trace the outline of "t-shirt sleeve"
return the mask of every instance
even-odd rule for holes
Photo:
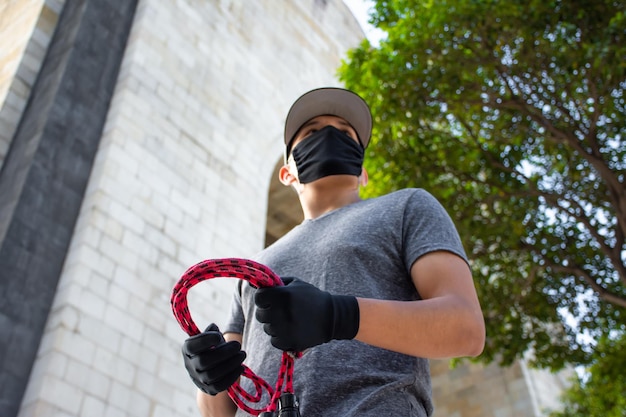
[[[415,191],[407,203],[403,220],[403,239],[404,255],[407,271],[409,271],[414,262],[425,254],[436,251],[447,251],[457,255],[467,262],[467,257],[457,230],[450,216],[438,200],[426,191],[420,189]]]
[[[243,334],[245,320],[242,307],[241,298],[242,281],[240,280],[233,293],[230,310],[230,314],[227,323],[225,327],[222,331],[224,333],[232,333]]]

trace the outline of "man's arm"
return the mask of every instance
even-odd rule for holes
[[[417,260],[411,267],[411,276],[415,286],[423,300],[406,302],[359,298],[360,322],[356,339],[368,344],[410,355],[433,359],[466,356],[477,356],[483,351],[485,340],[485,324],[469,267],[462,258],[449,252],[437,251],[425,255]]]
[[[227,391],[224,391],[214,396],[205,393],[198,389],[196,398],[198,407],[203,417],[234,417],[237,410],[236,406],[228,395]],[[243,337],[239,334],[231,333],[227,333],[223,335],[226,342],[237,341],[241,343]]]
[[[422,299],[418,301],[399,301],[358,298],[344,295],[333,295],[303,281],[294,278],[285,282],[284,286],[258,289],[255,295],[256,319],[264,325],[264,331],[271,336],[271,344],[279,349],[300,351],[332,340],[355,339],[371,345],[418,357],[431,358],[441,358],[479,355],[484,348],[485,336],[485,325],[469,267],[462,258],[449,252],[439,251],[422,256],[411,266],[411,278]]]

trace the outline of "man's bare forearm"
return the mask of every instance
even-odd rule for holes
[[[197,404],[202,416],[205,417],[234,417],[237,410],[235,405],[226,392],[222,392],[214,396],[206,394],[199,390],[197,391]]]

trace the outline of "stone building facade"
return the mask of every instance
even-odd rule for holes
[[[169,417],[197,415],[193,388],[180,361],[180,342],[186,337],[173,318],[169,305],[170,289],[187,267],[205,258],[250,256],[297,222],[301,212],[272,178],[282,156],[282,124],[289,105],[303,92],[322,85],[339,85],[334,73],[346,51],[360,42],[364,33],[342,0],[260,1],[212,0],[3,0],[0,9],[0,416],[47,416]],[[531,375],[522,361],[510,369],[464,365],[450,372],[445,362],[433,362],[433,380],[438,416],[471,417],[540,416],[546,403],[533,389],[542,378]],[[188,298],[196,323],[223,322],[234,281],[224,279],[196,286]],[[550,375],[548,386],[559,388]]]

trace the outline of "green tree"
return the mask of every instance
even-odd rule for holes
[[[339,73],[342,80],[370,103],[374,117],[374,137],[365,162],[372,181],[364,191],[368,197],[405,187],[425,187],[445,205],[456,223],[471,261],[486,319],[488,338],[483,360],[508,364],[532,347],[536,365],[558,369],[567,364],[589,364],[593,348],[586,340],[599,338],[611,329],[626,329],[626,139],[626,75],[625,2],[602,0],[559,1],[555,0],[504,1],[490,0],[378,0],[370,21],[388,35],[375,47],[366,41],[350,52]]]
[[[564,411],[551,413],[549,417],[623,417],[626,409],[626,378],[624,378],[624,369],[626,369],[626,334],[617,339],[603,338],[599,341],[596,351],[595,360],[588,370],[588,379],[584,380],[576,379],[569,390],[564,393],[563,397]]]

